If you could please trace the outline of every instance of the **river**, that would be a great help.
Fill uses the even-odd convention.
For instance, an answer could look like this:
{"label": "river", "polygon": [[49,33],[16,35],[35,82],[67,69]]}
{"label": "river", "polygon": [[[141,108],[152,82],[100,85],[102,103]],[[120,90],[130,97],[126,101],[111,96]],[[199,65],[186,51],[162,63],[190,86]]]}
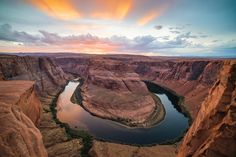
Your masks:
{"label": "river", "polygon": [[57,102],[57,117],[60,121],[64,123],[68,123],[71,128],[76,129],[83,129],[87,131],[95,137],[99,139],[103,139],[109,141],[121,143],[132,144],[144,145],[161,143],[172,140],[179,137],[188,127],[188,118],[184,114],[180,112],[174,107],[176,102],[172,102],[168,95],[163,91],[154,94],[159,97],[161,101],[164,106],[166,113],[164,120],[157,124],[149,128],[129,128],[122,125],[114,121],[110,120],[103,119],[92,115],[82,108],[80,105],[72,103],[70,99],[79,83],[70,81],[64,90],[59,96]]}

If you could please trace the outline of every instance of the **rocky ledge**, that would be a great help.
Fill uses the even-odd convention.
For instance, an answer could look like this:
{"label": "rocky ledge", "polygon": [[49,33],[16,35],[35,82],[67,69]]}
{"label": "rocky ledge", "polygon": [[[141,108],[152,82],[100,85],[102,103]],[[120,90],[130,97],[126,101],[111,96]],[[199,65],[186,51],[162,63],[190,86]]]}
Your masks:
{"label": "rocky ledge", "polygon": [[113,143],[97,141],[94,141],[93,145],[89,152],[90,156],[95,157],[160,157],[175,157],[177,152],[178,146],[179,145],[157,145],[149,147],[142,147],[126,145]]}
{"label": "rocky ledge", "polygon": [[[32,81],[0,81],[0,102],[4,102],[0,106],[0,130],[1,134],[0,143],[0,155],[7,156],[41,157],[68,157],[66,156],[80,157],[81,148],[82,148],[81,140],[72,138],[67,134],[66,130],[56,123],[50,108],[53,102],[57,97],[57,96],[66,84],[67,80],[71,76],[64,73],[62,69],[50,58],[44,57],[32,57],[28,56],[22,57],[10,55],[0,55],[0,80],[34,80]],[[36,92],[37,96],[34,96]],[[35,127],[39,127],[39,130]]]}
{"label": "rocky ledge", "polygon": [[30,81],[0,81],[0,142],[0,156],[14,157],[18,156],[31,157],[46,157],[47,153],[42,140],[42,136],[40,132],[36,127],[39,123],[40,116],[41,110],[41,104],[35,94],[34,87],[34,82]]}

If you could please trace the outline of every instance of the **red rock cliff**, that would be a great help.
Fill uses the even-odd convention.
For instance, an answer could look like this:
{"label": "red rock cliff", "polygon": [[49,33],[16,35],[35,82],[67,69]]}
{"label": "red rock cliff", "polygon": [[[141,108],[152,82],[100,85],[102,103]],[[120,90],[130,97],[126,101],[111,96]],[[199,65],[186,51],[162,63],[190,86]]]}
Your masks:
{"label": "red rock cliff", "polygon": [[54,94],[56,89],[59,87],[63,88],[66,83],[66,81],[68,77],[63,71],[52,59],[44,57],[32,57],[28,56],[22,57],[16,56],[6,55],[4,56],[0,56],[0,77],[2,76],[3,81],[4,80],[31,80],[35,81],[36,85],[36,90],[40,96],[45,95],[50,95]]}
{"label": "red rock cliff", "polygon": [[[201,103],[202,103],[207,95],[209,90],[213,85],[216,80],[223,62],[222,60],[204,59],[170,58],[166,58],[158,57],[158,58],[139,56],[130,57],[128,56],[79,56],[72,58],[56,58],[56,62],[63,68],[63,70],[71,73],[78,74],[85,78],[87,78],[90,67],[101,67],[107,71],[122,73],[126,73],[130,72],[139,74],[140,79],[152,81],[156,83],[169,88],[173,90],[179,94],[185,97],[185,106],[190,113],[193,119],[197,116],[196,115],[200,108]],[[99,59],[99,62],[95,61]]]}
{"label": "red rock cliff", "polygon": [[[43,145],[40,145],[44,142],[49,157],[60,156],[80,156],[81,142],[77,139],[69,139],[64,128],[62,128],[55,122],[51,113],[50,107],[52,100],[56,98],[57,94],[64,88],[69,77],[63,71],[51,58],[43,57],[24,56],[0,55],[0,80],[34,80],[36,92],[34,91],[40,99],[43,110],[40,120],[38,116],[37,108],[34,108],[31,101],[35,102],[35,95],[33,94],[29,96],[27,92],[19,96],[26,99],[15,100],[16,104],[22,108],[20,113],[21,117],[26,117],[26,114],[37,125],[41,132],[33,125],[29,125],[25,118],[21,118],[15,121],[19,116],[12,113],[10,119],[13,121],[12,126],[8,124],[2,118],[3,127],[0,126],[1,132],[4,132],[1,144],[2,148],[0,155],[4,154],[4,156],[18,156],[17,153],[21,156],[41,156],[46,157],[45,149]],[[14,133],[17,132],[21,138],[11,138],[13,142],[6,140],[5,135],[9,130]],[[8,97],[15,96],[16,92],[23,88],[11,88],[2,90],[3,92],[9,90]],[[0,113],[0,117],[5,117],[5,110]],[[10,81],[10,85],[14,86],[14,81]],[[28,92],[33,88],[27,88]],[[10,111],[11,113],[11,108],[6,109]],[[10,154],[5,155],[8,151]],[[7,105],[1,104],[5,107]],[[44,153],[40,152],[41,149]],[[12,146],[12,151],[10,147],[10,146]],[[38,126],[39,119],[40,123]],[[15,145],[19,143],[16,147]]]}
{"label": "red rock cliff", "polygon": [[221,69],[219,78],[210,91],[209,94],[201,106],[201,108],[194,122],[187,133],[184,138],[183,143],[179,151],[178,157],[191,157],[189,156],[197,157],[201,156],[214,157],[235,157],[236,153],[236,90],[236,61],[225,61],[222,69]]}
{"label": "red rock cliff", "polygon": [[30,81],[0,81],[0,156],[7,157],[14,157],[18,156],[29,157],[46,157],[47,153],[45,148],[43,144],[42,137],[40,132],[35,125],[38,125],[41,113],[41,105],[38,99],[35,94],[34,86],[34,82]]}

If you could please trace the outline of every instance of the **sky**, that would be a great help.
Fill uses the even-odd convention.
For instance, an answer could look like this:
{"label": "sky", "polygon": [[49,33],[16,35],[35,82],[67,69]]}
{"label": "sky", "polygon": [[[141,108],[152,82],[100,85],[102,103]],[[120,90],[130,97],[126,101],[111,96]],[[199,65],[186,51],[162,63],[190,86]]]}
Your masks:
{"label": "sky", "polygon": [[173,56],[199,56],[230,57],[236,57],[236,0],[0,0],[0,52],[65,52],[107,54],[123,54]]}

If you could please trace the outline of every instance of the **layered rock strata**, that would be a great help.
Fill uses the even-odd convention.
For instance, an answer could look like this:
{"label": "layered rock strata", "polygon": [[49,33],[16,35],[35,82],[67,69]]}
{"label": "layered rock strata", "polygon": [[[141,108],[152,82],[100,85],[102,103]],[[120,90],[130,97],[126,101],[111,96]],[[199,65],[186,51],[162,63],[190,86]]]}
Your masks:
{"label": "layered rock strata", "polygon": [[125,70],[123,71],[120,69],[127,69],[126,65],[120,64],[119,62],[113,61],[108,67],[107,64],[99,63],[104,61],[102,60],[95,60],[89,64],[88,73],[87,77],[83,83],[81,92],[83,101],[82,103],[83,107],[91,113],[97,116],[104,118],[115,120],[122,123],[132,127],[135,126],[144,126],[144,127],[152,125],[164,118],[164,109],[159,101],[155,101],[152,95],[148,90],[144,82],[140,81],[139,75],[131,71],[131,72]]}
{"label": "layered rock strata", "polygon": [[181,147],[178,154],[178,157],[190,157],[188,156],[197,157],[205,156],[210,157],[234,157],[236,153],[236,90],[236,61],[225,61],[223,67],[220,72],[219,78],[210,91],[209,94],[201,106],[201,108],[194,122],[185,136]]}
{"label": "layered rock strata", "polygon": [[58,64],[62,67],[64,71],[71,71],[73,68],[73,72],[85,79],[89,76],[89,70],[92,67],[102,67],[102,69],[111,72],[122,73],[133,73],[138,74],[139,79],[151,81],[170,89],[181,95],[185,97],[185,105],[186,109],[190,112],[191,117],[194,119],[200,108],[201,104],[204,100],[208,94],[209,89],[211,88],[217,79],[217,77],[224,61],[223,60],[207,59],[199,59],[177,58],[155,57],[133,56],[135,57],[127,56],[116,56],[93,56],[87,57],[80,56],[72,58],[65,58],[67,59],[57,58],[55,59]]}
{"label": "layered rock strata", "polygon": [[35,94],[34,86],[34,82],[30,81],[0,81],[0,156],[9,157],[15,157],[19,156],[30,157],[47,157],[47,153],[42,140],[42,136],[40,132],[35,125],[39,125],[39,121],[41,113],[42,108],[40,102]]}
{"label": "layered rock strata", "polygon": [[[34,80],[35,84],[36,93],[39,98],[41,102],[41,107],[44,109],[40,111],[42,115],[40,119],[32,119],[38,127],[37,132],[42,136],[43,142],[46,148],[49,157],[55,157],[53,156],[63,157],[68,156],[80,157],[80,152],[82,145],[80,139],[73,139],[68,136],[64,128],[61,128],[61,126],[55,122],[53,115],[52,115],[50,107],[54,99],[56,99],[58,94],[62,91],[67,82],[70,77],[66,74],[63,71],[52,59],[45,57],[36,57],[26,56],[22,57],[9,55],[0,56],[0,75],[2,78],[2,80]],[[31,107],[24,103],[22,106],[26,109],[24,113],[30,115],[28,116],[34,115],[32,111]],[[32,144],[28,147],[31,149],[38,149]],[[19,147],[19,151],[24,151],[24,147]],[[22,136],[23,140],[27,137],[23,137]],[[8,128],[2,128],[4,130]],[[40,134],[39,129],[42,132]],[[23,101],[27,102],[28,100]],[[14,93],[14,91],[11,92]]]}
{"label": "layered rock strata", "polygon": [[94,141],[93,146],[89,152],[90,156],[95,157],[160,157],[175,157],[178,147],[177,145],[158,145],[150,147],[141,147],[126,145],[112,143],[106,142]]}

